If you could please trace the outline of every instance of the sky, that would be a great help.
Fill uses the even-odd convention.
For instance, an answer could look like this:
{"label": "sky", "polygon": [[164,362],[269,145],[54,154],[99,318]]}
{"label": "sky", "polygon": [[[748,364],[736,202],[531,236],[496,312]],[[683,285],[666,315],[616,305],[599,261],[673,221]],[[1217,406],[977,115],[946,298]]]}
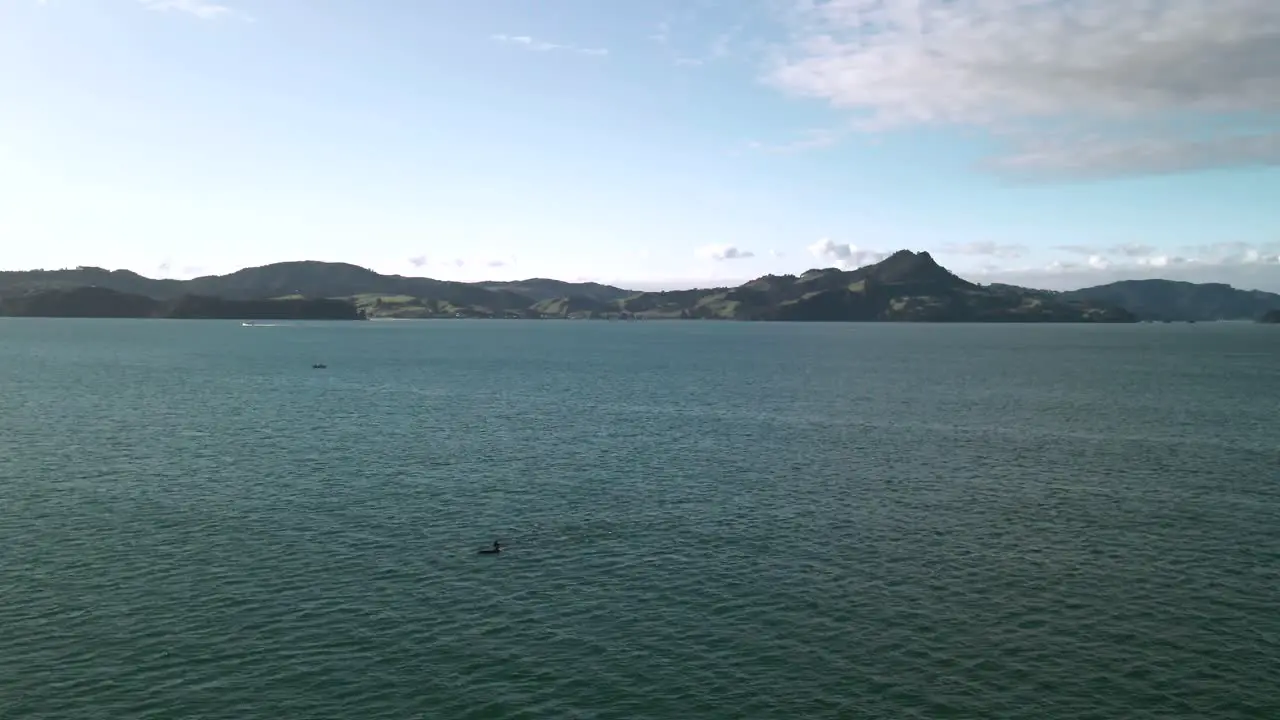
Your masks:
{"label": "sky", "polygon": [[469,281],[539,277],[600,281],[641,289],[719,285],[818,267],[859,267],[901,249],[922,250],[967,279],[1065,289],[1134,277],[1164,277],[1280,291],[1280,3],[1275,0],[163,0],[0,0],[0,270],[96,266],[180,279],[287,260],[340,260],[383,272]]}

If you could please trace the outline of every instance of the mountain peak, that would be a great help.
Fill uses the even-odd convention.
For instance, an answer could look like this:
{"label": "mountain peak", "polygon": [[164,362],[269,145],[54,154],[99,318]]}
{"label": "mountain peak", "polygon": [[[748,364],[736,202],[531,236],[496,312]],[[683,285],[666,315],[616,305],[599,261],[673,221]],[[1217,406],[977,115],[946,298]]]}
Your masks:
{"label": "mountain peak", "polygon": [[885,283],[901,284],[905,283],[956,286],[965,286],[972,285],[939,265],[927,251],[915,252],[906,249],[895,252],[881,262],[862,268],[861,272],[877,281]]}
{"label": "mountain peak", "polygon": [[939,266],[928,251],[922,251],[916,252],[904,249],[893,253],[879,264],[886,264],[911,263],[918,267]]}

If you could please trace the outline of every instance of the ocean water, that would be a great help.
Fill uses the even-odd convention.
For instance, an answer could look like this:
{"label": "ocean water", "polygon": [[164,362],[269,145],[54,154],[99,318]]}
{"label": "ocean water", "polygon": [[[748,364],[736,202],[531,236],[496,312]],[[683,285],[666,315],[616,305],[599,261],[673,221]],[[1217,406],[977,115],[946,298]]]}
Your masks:
{"label": "ocean water", "polygon": [[[1101,326],[840,325],[450,321],[290,324],[252,329],[225,322],[0,320],[0,718],[402,719],[971,718],[1280,718],[1280,330],[1252,324]],[[498,557],[476,554],[497,537],[510,547]]]}

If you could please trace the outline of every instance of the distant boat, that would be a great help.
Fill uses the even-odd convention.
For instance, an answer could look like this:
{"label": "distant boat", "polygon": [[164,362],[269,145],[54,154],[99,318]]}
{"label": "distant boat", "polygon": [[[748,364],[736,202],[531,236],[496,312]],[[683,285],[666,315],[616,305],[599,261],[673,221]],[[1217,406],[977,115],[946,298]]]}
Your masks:
{"label": "distant boat", "polygon": [[256,323],[252,321],[247,321],[249,322],[242,322],[242,326],[247,327],[255,327]]}
{"label": "distant boat", "polygon": [[315,369],[326,369],[327,365],[317,363],[319,364],[313,364],[312,368]]}

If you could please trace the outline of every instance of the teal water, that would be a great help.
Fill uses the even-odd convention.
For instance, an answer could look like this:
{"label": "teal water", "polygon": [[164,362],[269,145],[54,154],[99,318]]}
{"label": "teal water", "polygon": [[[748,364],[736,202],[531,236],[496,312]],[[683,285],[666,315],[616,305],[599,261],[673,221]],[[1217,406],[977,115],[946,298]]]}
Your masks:
{"label": "teal water", "polygon": [[[1161,718],[1280,718],[1280,331],[1244,323],[1176,326],[950,326],[426,321],[244,328],[223,322],[0,320],[0,718],[476,718]],[[511,549],[497,558],[475,553],[497,537]]]}

